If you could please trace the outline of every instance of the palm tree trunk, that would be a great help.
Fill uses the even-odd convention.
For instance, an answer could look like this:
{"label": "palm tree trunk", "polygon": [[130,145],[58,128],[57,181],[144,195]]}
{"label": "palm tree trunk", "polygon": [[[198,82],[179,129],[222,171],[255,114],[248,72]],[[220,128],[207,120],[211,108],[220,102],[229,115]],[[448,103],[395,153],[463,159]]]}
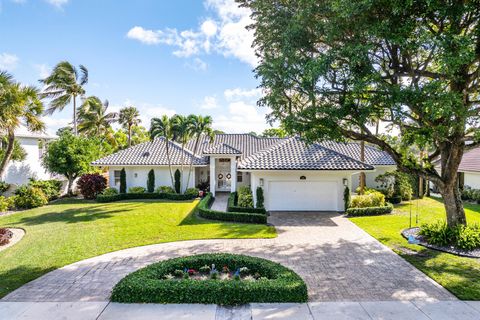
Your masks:
{"label": "palm tree trunk", "polygon": [[73,95],[73,117],[74,135],[76,136],[78,135],[77,126],[77,122],[76,105],[76,95]]}
{"label": "palm tree trunk", "polygon": [[169,146],[169,142],[167,138],[165,136],[166,150],[167,154],[167,158],[169,170],[172,186],[172,188],[175,188],[174,179],[171,166],[170,151]]}
{"label": "palm tree trunk", "polygon": [[8,130],[8,143],[6,151],[4,157],[1,162],[0,165],[0,178],[3,180],[4,173],[13,153],[14,147],[15,138],[14,131],[12,130]]}
{"label": "palm tree trunk", "polygon": [[132,126],[130,123],[128,126],[128,147],[131,147],[131,130]]}
{"label": "palm tree trunk", "polygon": [[[360,188],[359,193],[361,195],[363,195],[365,190],[365,181],[366,179],[365,174],[366,173],[362,172],[360,174],[359,180],[360,178],[359,185]],[[365,161],[365,142],[362,140],[360,143],[360,161],[363,162]]]}
{"label": "palm tree trunk", "polygon": [[193,164],[194,158],[197,152],[200,135],[201,134],[199,134],[196,139],[193,152],[193,157],[192,157],[190,162],[188,175],[187,182],[187,187],[188,187],[190,179],[193,166]]}
{"label": "palm tree trunk", "polygon": [[[181,171],[180,188],[181,193],[184,193],[183,187],[184,169],[184,164],[185,160],[184,151],[185,147],[184,149],[185,144],[182,141],[182,156]],[[188,188],[188,185],[187,186]]]}

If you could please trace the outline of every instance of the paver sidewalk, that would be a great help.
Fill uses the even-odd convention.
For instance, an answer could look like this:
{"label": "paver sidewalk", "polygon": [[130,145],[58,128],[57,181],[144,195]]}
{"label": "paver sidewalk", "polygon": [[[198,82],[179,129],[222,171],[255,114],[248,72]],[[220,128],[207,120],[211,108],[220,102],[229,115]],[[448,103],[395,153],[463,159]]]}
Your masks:
{"label": "paver sidewalk", "polygon": [[75,263],[53,271],[27,284],[6,296],[2,301],[64,301],[68,302],[85,301],[108,301],[112,289],[124,276],[149,264],[170,258],[201,253],[221,252],[238,253],[261,257],[278,262],[294,270],[304,279],[307,285],[310,302],[341,301],[436,300],[457,300],[449,292],[344,217],[334,213],[291,212],[271,213],[268,221],[276,226],[279,237],[272,239],[227,239],[187,241],[159,244],[133,248],[110,253]]}
{"label": "paver sidewalk", "polygon": [[222,307],[214,305],[178,304],[163,305],[159,304],[124,304],[100,302],[0,302],[0,320],[14,320],[18,319],[31,320],[49,320],[54,319],[77,320],[152,320],[156,319],[169,320],[281,320],[318,320],[325,319],[332,320],[339,319],[374,320],[379,319],[440,320],[444,319],[453,320],[480,320],[480,301],[473,302],[453,301],[421,302],[401,301],[373,302],[316,302],[305,304],[253,304],[236,307]]}

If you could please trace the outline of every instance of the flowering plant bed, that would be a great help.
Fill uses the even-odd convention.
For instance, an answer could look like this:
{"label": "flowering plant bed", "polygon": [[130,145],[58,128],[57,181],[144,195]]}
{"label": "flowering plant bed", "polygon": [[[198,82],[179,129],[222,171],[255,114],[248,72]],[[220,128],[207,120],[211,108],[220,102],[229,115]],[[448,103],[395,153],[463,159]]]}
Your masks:
{"label": "flowering plant bed", "polygon": [[231,254],[202,254],[193,256],[171,259],[153,264],[131,274],[120,281],[113,290],[111,300],[115,302],[138,303],[197,303],[231,305],[243,304],[253,302],[307,302],[307,288],[303,280],[291,270],[279,264],[260,258]]}
{"label": "flowering plant bed", "polygon": [[10,241],[11,237],[12,239],[13,234],[9,229],[5,228],[0,228],[0,246],[7,245]]}

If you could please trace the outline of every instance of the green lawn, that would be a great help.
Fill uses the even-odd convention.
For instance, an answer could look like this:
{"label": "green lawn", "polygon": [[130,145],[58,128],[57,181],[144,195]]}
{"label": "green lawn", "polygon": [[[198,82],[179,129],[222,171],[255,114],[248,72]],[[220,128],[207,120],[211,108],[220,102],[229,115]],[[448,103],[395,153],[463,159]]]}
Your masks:
{"label": "green lawn", "polygon": [[[445,213],[443,205],[439,199],[433,198],[412,201],[411,207],[408,203],[396,206],[393,215],[349,218],[356,224],[383,243],[391,248],[401,256],[461,299],[466,300],[480,300],[480,259],[465,258],[425,248],[418,245],[411,245],[400,235],[400,231],[409,227],[410,207],[412,212],[412,225],[415,226],[415,218],[418,206],[419,225],[439,219],[445,219]],[[480,205],[472,204],[465,204],[468,223],[480,223]]]}
{"label": "green lawn", "polygon": [[199,219],[193,213],[198,201],[173,202],[153,200],[129,201],[101,204],[89,200],[62,200],[47,206],[0,217],[0,226],[18,227],[26,230],[26,234],[22,241],[12,247],[0,252],[0,298],[24,284],[52,270],[77,261],[109,252],[126,248],[158,243],[183,240],[221,238],[271,238],[276,236],[275,228],[270,226],[209,221]]}

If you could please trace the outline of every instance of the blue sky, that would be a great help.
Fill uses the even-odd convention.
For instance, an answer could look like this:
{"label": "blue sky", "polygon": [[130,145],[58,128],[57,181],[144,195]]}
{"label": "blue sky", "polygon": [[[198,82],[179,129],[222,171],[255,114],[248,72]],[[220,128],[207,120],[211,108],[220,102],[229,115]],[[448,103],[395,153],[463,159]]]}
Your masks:
{"label": "blue sky", "polygon": [[[266,110],[257,107],[255,103],[260,94],[252,70],[256,64],[256,58],[251,48],[252,34],[243,27],[250,23],[248,10],[238,8],[233,0],[177,0],[173,1],[145,0],[130,1],[96,0],[0,0],[0,69],[7,69],[19,82],[38,85],[38,80],[46,75],[58,61],[67,60],[76,65],[83,64],[89,69],[89,83],[86,88],[88,94],[109,100],[113,112],[124,106],[133,105],[140,109],[144,123],[148,128],[150,118],[164,114],[208,114],[213,116],[215,128],[230,132],[260,131],[268,127],[264,118]],[[50,134],[71,121],[71,107],[67,106],[65,110],[45,118]]]}

